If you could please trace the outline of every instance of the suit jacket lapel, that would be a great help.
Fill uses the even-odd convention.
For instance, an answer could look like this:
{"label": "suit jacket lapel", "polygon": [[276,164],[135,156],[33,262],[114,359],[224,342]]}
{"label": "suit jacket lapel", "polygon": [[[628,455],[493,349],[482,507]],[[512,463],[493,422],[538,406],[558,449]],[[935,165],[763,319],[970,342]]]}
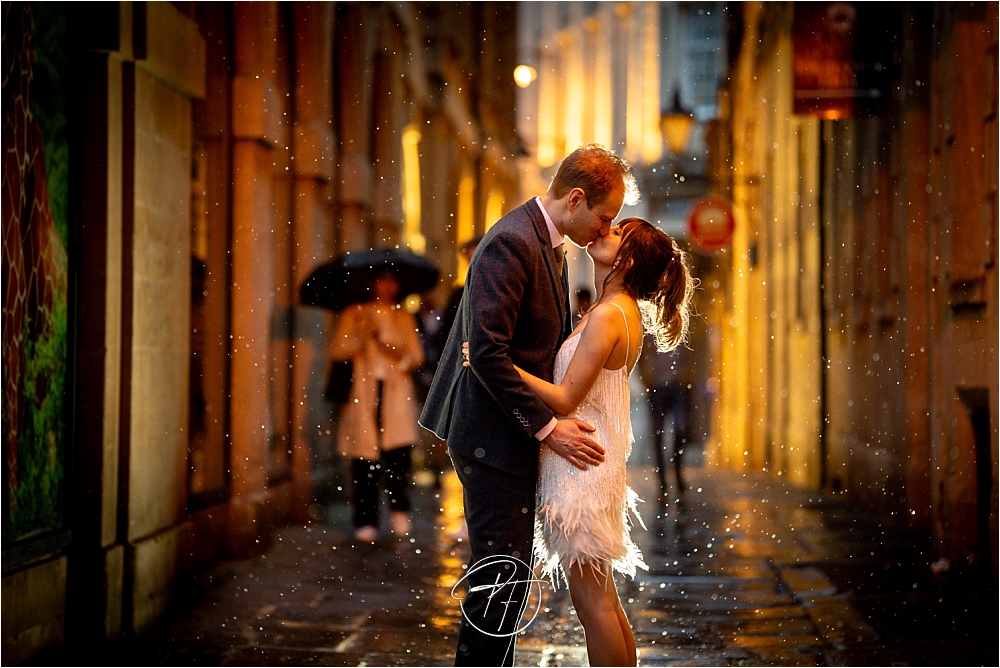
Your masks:
{"label": "suit jacket lapel", "polygon": [[[527,208],[542,247],[552,287],[557,299],[561,323],[565,331],[565,324],[569,319],[569,312],[567,304],[568,294],[568,270],[564,260],[561,273],[557,268],[556,252],[563,253],[563,249],[556,249],[552,247],[550,235],[543,215],[536,201],[532,199],[527,203]],[[569,334],[564,331],[564,338]]]}

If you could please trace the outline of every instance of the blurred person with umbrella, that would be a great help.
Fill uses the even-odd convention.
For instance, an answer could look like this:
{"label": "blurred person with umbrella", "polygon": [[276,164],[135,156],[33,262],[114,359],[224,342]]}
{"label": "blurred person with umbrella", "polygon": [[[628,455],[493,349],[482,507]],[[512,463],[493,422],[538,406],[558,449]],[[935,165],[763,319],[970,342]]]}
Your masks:
{"label": "blurred person with umbrella", "polygon": [[438,281],[439,271],[431,262],[410,253],[389,248],[347,254],[316,269],[302,285],[301,294],[303,303],[341,310],[332,344],[331,355],[334,362],[351,360],[353,372],[346,404],[341,415],[337,441],[340,454],[350,459],[353,483],[352,499],[355,536],[359,541],[374,542],[378,535],[379,487],[385,489],[391,510],[391,531],[399,537],[411,531],[409,493],[412,448],[418,437],[416,426],[418,403],[412,373],[424,362],[424,351],[418,336],[416,319],[400,305],[400,300],[407,295],[429,289]]}
{"label": "blurred person with umbrella", "polygon": [[411,252],[390,248],[380,248],[361,251],[349,251],[335,259],[316,268],[303,283],[300,290],[301,302],[305,305],[321,306],[338,311],[349,305],[370,301],[373,297],[374,278],[385,269],[392,269],[401,287],[399,298],[429,290],[437,284],[440,276],[439,268],[430,261]]}
{"label": "blurred person with umbrella", "polygon": [[[441,313],[438,325],[434,332],[427,337],[425,349],[428,353],[428,368],[430,372],[422,399],[426,401],[427,393],[458,312],[464,290],[470,262],[478,246],[483,239],[483,235],[476,235],[458,247],[458,274],[447,303]],[[430,431],[424,430],[423,436],[431,442],[427,444],[427,463],[434,475],[434,489],[441,489],[441,477],[451,464],[446,449],[446,443]],[[467,539],[467,529],[463,518],[461,528],[449,535],[455,538]]]}

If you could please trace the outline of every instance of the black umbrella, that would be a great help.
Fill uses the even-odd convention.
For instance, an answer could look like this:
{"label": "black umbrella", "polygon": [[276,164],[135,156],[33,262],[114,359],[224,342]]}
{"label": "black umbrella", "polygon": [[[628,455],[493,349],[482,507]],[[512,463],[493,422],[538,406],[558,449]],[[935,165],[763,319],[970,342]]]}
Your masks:
{"label": "black umbrella", "polygon": [[427,259],[407,251],[389,248],[383,248],[345,253],[334,260],[316,268],[300,287],[300,296],[302,304],[324,307],[339,310],[350,304],[368,301],[373,297],[371,290],[375,277],[383,270],[390,269],[394,272],[401,286],[397,300],[410,294],[423,292],[435,286],[440,276],[439,269]]}

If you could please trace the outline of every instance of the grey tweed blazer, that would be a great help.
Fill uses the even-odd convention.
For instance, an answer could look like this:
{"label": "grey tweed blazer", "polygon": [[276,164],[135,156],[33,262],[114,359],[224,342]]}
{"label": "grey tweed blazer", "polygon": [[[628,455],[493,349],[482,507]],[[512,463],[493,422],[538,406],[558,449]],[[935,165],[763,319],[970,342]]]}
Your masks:
{"label": "grey tweed blazer", "polygon": [[[572,330],[565,262],[560,275],[555,254],[563,249],[553,250],[544,217],[534,198],[502,218],[488,231],[472,258],[461,303],[418,423],[446,441],[450,449],[517,476],[530,471],[538,459],[539,443],[533,436],[550,421],[554,414],[520,379],[514,365],[551,382],[556,351]],[[464,367],[461,349],[463,341],[470,342],[470,367]]]}

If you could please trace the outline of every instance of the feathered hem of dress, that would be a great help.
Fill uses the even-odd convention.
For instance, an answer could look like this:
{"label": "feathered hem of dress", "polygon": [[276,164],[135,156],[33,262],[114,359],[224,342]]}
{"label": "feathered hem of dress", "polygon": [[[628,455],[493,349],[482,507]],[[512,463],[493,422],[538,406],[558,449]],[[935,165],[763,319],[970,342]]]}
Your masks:
{"label": "feathered hem of dress", "polygon": [[557,574],[566,582],[565,571],[578,565],[590,565],[600,569],[609,562],[614,571],[634,578],[637,568],[649,570],[639,549],[630,536],[631,512],[645,531],[645,525],[637,508],[637,503],[642,501],[634,490],[627,486],[621,518],[612,518],[608,512],[595,512],[579,506],[560,507],[547,503],[540,504],[536,515],[534,539],[534,560],[541,576],[549,579],[554,587],[558,587]]}

